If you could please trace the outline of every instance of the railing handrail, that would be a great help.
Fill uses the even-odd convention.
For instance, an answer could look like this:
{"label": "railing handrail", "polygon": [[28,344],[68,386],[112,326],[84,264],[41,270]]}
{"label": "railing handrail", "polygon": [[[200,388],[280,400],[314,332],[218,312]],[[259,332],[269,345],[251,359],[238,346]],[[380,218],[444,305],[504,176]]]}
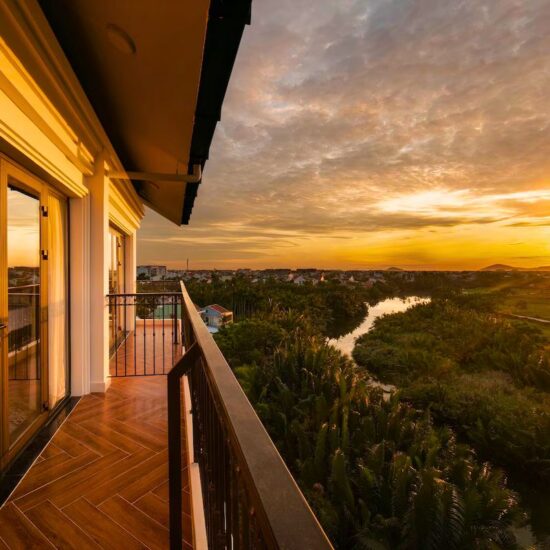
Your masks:
{"label": "railing handrail", "polygon": [[[217,411],[222,417],[221,421],[227,430],[230,445],[236,453],[241,471],[253,496],[251,504],[262,526],[267,527],[266,542],[273,548],[295,550],[332,548],[331,544],[266,430],[240,385],[233,372],[195,308],[183,282],[181,282],[184,313],[187,317],[194,336],[195,345],[202,356],[205,373],[211,385]],[[185,362],[185,354],[181,361]]]}

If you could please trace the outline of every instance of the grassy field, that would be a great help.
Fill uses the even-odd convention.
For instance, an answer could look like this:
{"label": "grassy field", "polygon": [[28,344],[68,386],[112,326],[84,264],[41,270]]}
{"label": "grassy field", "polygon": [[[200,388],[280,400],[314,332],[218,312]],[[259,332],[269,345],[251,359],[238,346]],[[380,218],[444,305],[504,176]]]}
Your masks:
{"label": "grassy field", "polygon": [[550,320],[550,292],[547,292],[545,296],[538,293],[532,293],[524,291],[512,291],[502,302],[499,308],[503,313],[508,313],[538,318],[546,320]]}
{"label": "grassy field", "polygon": [[[538,282],[540,284],[531,284],[524,287],[509,289],[503,293],[502,299],[499,301],[498,310],[503,313],[537,318],[550,321],[550,282],[546,280]],[[533,322],[546,336],[550,343],[550,325]]]}
{"label": "grassy field", "polygon": [[501,292],[501,298],[499,308],[501,312],[550,320],[550,279],[542,279],[534,281],[530,280],[521,285],[511,286]]}
{"label": "grassy field", "polygon": [[[493,294],[497,296],[496,310],[503,314],[511,314],[537,318],[550,321],[550,279],[536,275],[525,277],[516,276],[502,280],[494,281],[491,285],[472,288],[465,290],[467,294],[481,295],[486,294]],[[533,322],[546,336],[550,343],[550,325]]]}

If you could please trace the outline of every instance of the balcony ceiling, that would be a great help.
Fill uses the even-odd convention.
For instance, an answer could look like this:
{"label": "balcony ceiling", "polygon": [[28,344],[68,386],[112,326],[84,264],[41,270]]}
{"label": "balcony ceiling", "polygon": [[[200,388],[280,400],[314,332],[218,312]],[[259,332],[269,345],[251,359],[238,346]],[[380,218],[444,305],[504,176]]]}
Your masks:
{"label": "balcony ceiling", "polygon": [[[49,22],[127,171],[171,174],[187,174],[190,158],[210,4],[209,0],[178,1],[94,0],[40,0],[40,4]],[[185,212],[191,213],[187,197],[196,195],[196,183],[193,194],[185,182],[149,181],[133,181],[137,191],[153,209],[178,224],[187,222]]]}

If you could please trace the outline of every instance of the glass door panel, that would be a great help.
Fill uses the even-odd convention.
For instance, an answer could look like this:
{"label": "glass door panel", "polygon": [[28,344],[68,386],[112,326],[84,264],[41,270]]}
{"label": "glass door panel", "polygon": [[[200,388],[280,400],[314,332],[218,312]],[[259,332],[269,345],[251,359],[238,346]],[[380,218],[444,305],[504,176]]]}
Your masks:
{"label": "glass door panel", "polygon": [[48,228],[48,323],[48,399],[50,411],[68,394],[68,371],[69,367],[68,352],[68,330],[67,283],[68,279],[67,246],[67,202],[49,193],[47,222]]}
{"label": "glass door panel", "polygon": [[7,260],[8,282],[7,364],[8,374],[8,431],[10,444],[16,441],[42,412],[40,294],[41,285],[40,266],[40,234],[41,216],[39,199],[10,184],[7,188]]}

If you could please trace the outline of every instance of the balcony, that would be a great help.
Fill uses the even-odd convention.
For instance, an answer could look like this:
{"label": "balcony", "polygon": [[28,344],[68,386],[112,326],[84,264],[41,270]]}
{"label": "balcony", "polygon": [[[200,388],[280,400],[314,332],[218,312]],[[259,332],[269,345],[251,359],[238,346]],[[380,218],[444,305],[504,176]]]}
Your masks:
{"label": "balcony", "polygon": [[313,549],[332,548],[299,489],[182,285],[181,293],[110,295],[108,299],[114,347],[109,367],[113,381],[107,393],[84,396],[23,479],[0,512],[0,538],[10,547],[69,546],[115,548],[264,548]]}

